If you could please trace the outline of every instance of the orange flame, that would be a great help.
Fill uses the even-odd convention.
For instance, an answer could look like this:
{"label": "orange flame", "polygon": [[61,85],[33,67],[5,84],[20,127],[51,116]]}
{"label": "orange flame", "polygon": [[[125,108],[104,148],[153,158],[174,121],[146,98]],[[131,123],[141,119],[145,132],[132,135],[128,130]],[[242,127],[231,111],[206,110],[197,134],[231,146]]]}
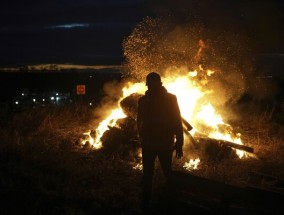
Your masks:
{"label": "orange flame", "polygon": [[[206,134],[208,137],[223,140],[230,141],[238,144],[242,144],[241,137],[240,139],[241,134],[233,135],[229,132],[219,130],[220,125],[225,125],[229,127],[223,120],[221,115],[217,112],[206,96],[215,92],[211,91],[205,90],[194,81],[194,77],[197,75],[197,71],[188,71],[185,75],[179,76],[177,71],[170,71],[169,69],[168,74],[176,74],[174,75],[169,75],[166,77],[162,77],[162,81],[167,90],[177,96],[178,101],[180,108],[182,117],[193,125],[200,124],[210,128]],[[100,139],[105,131],[109,129],[108,126],[115,126],[117,120],[126,117],[118,103],[117,107],[110,111],[109,116],[99,124],[96,130],[96,138],[92,140],[91,135],[89,141],[94,148],[98,149],[102,147]],[[136,83],[128,82],[123,89],[123,95],[120,100],[134,93],[144,94],[147,89],[144,82]],[[200,159],[198,158],[184,164],[184,168],[188,170],[193,169],[197,169]],[[236,150],[237,155],[241,158],[246,157],[246,152],[240,150]],[[207,75],[209,76],[214,74],[214,71],[208,70]],[[141,169],[141,164],[137,164],[136,169]],[[194,136],[194,131],[192,132]]]}

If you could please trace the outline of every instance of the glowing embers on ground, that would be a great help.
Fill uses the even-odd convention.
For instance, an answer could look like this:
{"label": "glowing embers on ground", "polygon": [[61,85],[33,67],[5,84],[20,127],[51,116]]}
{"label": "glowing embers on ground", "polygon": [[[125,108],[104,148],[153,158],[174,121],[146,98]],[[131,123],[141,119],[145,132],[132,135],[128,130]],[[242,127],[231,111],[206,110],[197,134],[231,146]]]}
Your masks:
{"label": "glowing embers on ground", "polygon": [[191,170],[198,169],[198,166],[200,162],[200,159],[198,158],[196,159],[190,159],[190,161],[186,162],[183,166],[186,170],[190,171]]}
{"label": "glowing embers on ground", "polygon": [[[194,128],[188,135],[195,137],[196,134],[202,134],[209,138],[213,138],[219,140],[225,140],[233,143],[242,145],[241,134],[234,134],[230,125],[224,123],[222,117],[215,109],[210,101],[210,96],[214,91],[203,89],[204,83],[208,82],[207,78],[213,75],[215,71],[209,70],[202,73],[206,76],[202,81],[204,82],[195,82],[201,80],[196,78],[197,71],[183,72],[184,75],[179,75],[179,72],[175,72],[171,71],[167,73],[166,77],[162,77],[162,81],[167,90],[177,96],[178,101],[180,108],[182,117],[194,127]],[[85,134],[89,135],[89,140],[83,140],[88,142],[96,149],[102,148],[101,138],[105,131],[109,130],[109,127],[117,126],[116,125],[117,120],[126,117],[122,109],[119,104],[122,99],[127,97],[133,93],[144,94],[147,89],[144,82],[136,83],[128,82],[123,89],[123,96],[119,100],[116,107],[109,110],[108,116],[102,121],[101,121],[96,129],[96,133],[94,139],[93,139],[89,132]],[[197,169],[200,162],[199,158],[189,161],[184,164],[184,168],[188,170],[193,169]],[[245,151],[234,149],[239,158],[243,158],[247,155]],[[141,163],[133,168],[141,169]],[[189,141],[185,141],[185,144],[189,144]],[[82,144],[86,144],[83,141]]]}

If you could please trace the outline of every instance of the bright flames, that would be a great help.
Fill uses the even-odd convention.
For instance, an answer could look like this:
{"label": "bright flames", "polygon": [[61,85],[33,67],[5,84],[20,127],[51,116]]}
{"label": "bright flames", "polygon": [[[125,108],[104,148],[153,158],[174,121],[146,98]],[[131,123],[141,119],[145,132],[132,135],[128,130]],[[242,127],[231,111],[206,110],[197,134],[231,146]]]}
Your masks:
{"label": "bright flames", "polygon": [[[214,92],[210,91],[205,91],[194,81],[194,77],[197,75],[197,71],[188,71],[181,76],[173,75],[167,75],[167,77],[162,77],[163,84],[168,91],[176,95],[178,100],[182,116],[186,120],[194,127],[198,124],[204,125],[209,128],[207,133],[205,135],[211,138],[229,141],[238,144],[243,144],[240,138],[240,134],[232,135],[229,131],[227,132],[219,129],[220,125],[230,126],[224,123],[221,115],[217,112],[206,96]],[[144,94],[147,89],[144,82],[136,83],[128,82],[123,89],[123,96],[118,102],[117,107],[109,111],[109,115],[98,125],[94,140],[89,133],[85,134],[89,136],[89,143],[96,149],[103,147],[100,139],[105,131],[109,129],[109,126],[115,126],[118,119],[126,117],[123,112],[119,104],[122,99],[134,93]],[[188,161],[184,164],[184,168],[188,170],[197,168],[200,161],[198,157],[197,159]],[[247,153],[241,150],[236,150],[237,155],[241,158],[245,157]],[[212,76],[215,71],[209,70],[204,73],[208,76]],[[199,132],[194,129],[190,133],[194,136],[195,132]],[[138,165],[134,168],[141,169],[141,164],[136,164]],[[170,71],[169,74],[179,74],[176,72]],[[86,140],[81,143],[85,144]]]}
{"label": "bright flames", "polygon": [[100,140],[106,130],[108,130],[108,126],[112,126],[111,127],[115,126],[118,119],[124,118],[126,117],[121,108],[117,108],[117,109],[112,110],[108,117],[106,119],[99,123],[98,128],[97,126],[95,138],[92,138],[92,137],[89,131],[83,134],[88,136],[88,139],[84,139],[81,143],[84,145],[87,141],[96,149],[100,149],[102,146],[102,144]]}

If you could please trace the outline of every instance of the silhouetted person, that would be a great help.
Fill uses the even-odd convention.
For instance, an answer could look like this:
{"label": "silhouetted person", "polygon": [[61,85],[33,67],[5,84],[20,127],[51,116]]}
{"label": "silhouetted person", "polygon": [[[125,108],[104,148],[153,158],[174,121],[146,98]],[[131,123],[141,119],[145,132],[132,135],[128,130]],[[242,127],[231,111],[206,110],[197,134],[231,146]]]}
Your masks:
{"label": "silhouetted person", "polygon": [[148,89],[144,95],[138,100],[138,112],[137,119],[138,133],[141,141],[142,151],[143,176],[142,183],[142,206],[144,209],[148,207],[151,200],[152,192],[152,182],[154,171],[156,157],[158,157],[163,173],[168,180],[172,170],[172,158],[174,150],[176,150],[176,157],[180,159],[183,155],[183,151],[182,149],[184,141],[183,130],[181,116],[176,96],[174,94],[168,93],[166,89],[162,84],[160,74],[151,71],[146,78],[146,84]]}

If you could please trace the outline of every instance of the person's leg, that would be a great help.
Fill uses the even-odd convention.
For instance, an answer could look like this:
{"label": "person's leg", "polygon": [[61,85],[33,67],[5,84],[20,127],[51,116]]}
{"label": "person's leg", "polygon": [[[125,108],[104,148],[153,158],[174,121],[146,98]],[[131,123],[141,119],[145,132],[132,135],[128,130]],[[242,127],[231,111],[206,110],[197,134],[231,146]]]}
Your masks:
{"label": "person's leg", "polygon": [[154,169],[155,164],[156,152],[146,150],[142,149],[142,160],[143,170],[142,189],[142,201],[143,207],[147,207],[148,206],[152,196],[152,184]]}
{"label": "person's leg", "polygon": [[166,184],[162,197],[161,201],[165,203],[162,204],[165,205],[165,210],[167,210],[167,213],[171,214],[172,206],[172,194],[171,190],[170,179],[172,171],[172,157],[173,151],[171,150],[167,150],[169,151],[163,151],[158,154],[159,161],[164,175],[166,179]]}
{"label": "person's leg", "polygon": [[168,150],[166,151],[162,151],[158,153],[158,156],[161,167],[164,175],[165,175],[167,181],[171,175],[172,169],[172,156],[173,152],[172,150]]}

